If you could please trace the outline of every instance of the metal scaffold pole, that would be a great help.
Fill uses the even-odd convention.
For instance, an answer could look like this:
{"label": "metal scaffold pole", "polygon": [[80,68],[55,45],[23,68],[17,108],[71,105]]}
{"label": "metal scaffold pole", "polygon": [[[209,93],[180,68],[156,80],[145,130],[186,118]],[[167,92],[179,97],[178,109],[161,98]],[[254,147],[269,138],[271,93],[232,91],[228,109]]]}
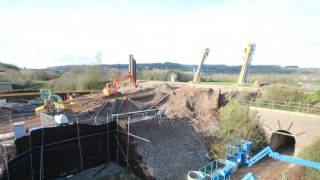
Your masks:
{"label": "metal scaffold pole", "polygon": [[10,175],[8,163],[7,157],[6,148],[3,142],[2,141],[2,145],[4,150],[4,157],[5,163],[7,174],[7,179],[10,180]]}
{"label": "metal scaffold pole", "polygon": [[32,131],[30,131],[29,134],[29,150],[30,154],[29,155],[30,159],[30,163],[31,177],[32,180],[34,179],[33,176],[33,164],[32,149]]}
{"label": "metal scaffold pole", "polygon": [[[119,138],[118,133],[118,124],[119,126],[118,121],[119,120],[117,115],[116,124],[116,131],[117,135],[116,140],[117,142]],[[117,154],[116,152],[117,156],[117,161],[119,164],[119,160],[118,149],[119,147],[117,145]]]}
{"label": "metal scaffold pole", "polygon": [[127,140],[127,173],[129,169],[128,170],[129,166],[129,145],[130,135],[129,137],[130,131],[130,120],[131,116],[128,117],[127,128],[127,133],[128,131]]}
{"label": "metal scaffold pole", "polygon": [[40,170],[39,168],[40,176],[40,180],[42,180],[44,175],[43,174],[44,169],[43,168],[43,160],[44,146],[44,128],[42,128],[41,133],[42,138],[41,136],[42,140],[41,149],[40,166]]}
{"label": "metal scaffold pole", "polygon": [[107,137],[107,160],[110,161],[110,157],[109,153],[110,155],[109,142],[109,115],[107,112],[107,135],[106,133]]}
{"label": "metal scaffold pole", "polygon": [[77,135],[78,141],[79,149],[80,163],[81,171],[83,171],[83,160],[81,146],[80,136],[79,127],[78,116],[76,116],[77,126]]}

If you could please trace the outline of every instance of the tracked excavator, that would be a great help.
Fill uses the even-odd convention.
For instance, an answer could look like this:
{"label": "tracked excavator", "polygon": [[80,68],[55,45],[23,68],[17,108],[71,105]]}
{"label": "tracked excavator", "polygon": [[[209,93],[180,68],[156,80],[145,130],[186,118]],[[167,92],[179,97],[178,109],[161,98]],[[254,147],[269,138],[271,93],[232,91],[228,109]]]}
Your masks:
{"label": "tracked excavator", "polygon": [[102,91],[104,95],[104,97],[115,97],[121,95],[121,92],[119,92],[119,83],[127,79],[129,80],[129,84],[135,87],[137,87],[136,81],[130,73],[131,72],[126,72],[120,75],[120,76],[113,80],[112,84],[110,83],[106,84]]}

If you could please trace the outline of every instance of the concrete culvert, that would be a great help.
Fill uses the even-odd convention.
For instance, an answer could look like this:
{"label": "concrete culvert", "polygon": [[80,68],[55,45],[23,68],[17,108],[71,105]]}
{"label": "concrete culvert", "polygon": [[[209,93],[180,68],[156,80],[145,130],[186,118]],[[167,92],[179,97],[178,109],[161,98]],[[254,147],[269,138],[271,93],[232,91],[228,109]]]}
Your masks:
{"label": "concrete culvert", "polygon": [[201,172],[197,171],[189,171],[187,177],[188,175],[187,179],[190,180],[195,180],[204,179],[204,176]]}
{"label": "concrete culvert", "polygon": [[295,137],[288,131],[284,130],[278,130],[273,133],[272,132],[271,140],[270,144],[273,150],[283,154],[290,155],[291,155],[294,153],[296,140],[295,141]]}

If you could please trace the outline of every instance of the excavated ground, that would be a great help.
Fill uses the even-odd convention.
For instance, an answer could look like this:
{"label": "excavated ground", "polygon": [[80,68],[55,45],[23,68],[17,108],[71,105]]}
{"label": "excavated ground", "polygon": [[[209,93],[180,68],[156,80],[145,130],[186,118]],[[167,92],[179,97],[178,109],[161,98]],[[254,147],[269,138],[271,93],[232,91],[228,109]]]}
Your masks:
{"label": "excavated ground", "polygon": [[[207,163],[206,157],[207,155],[206,143],[207,145],[206,137],[212,134],[217,128],[217,114],[220,90],[215,90],[208,88],[198,88],[192,87],[187,84],[170,85],[166,83],[155,84],[143,83],[139,83],[140,88],[134,89],[122,89],[123,96],[117,98],[124,103],[117,113],[129,112],[157,108],[165,108],[165,116],[159,124],[157,120],[142,121],[130,124],[130,133],[141,137],[150,140],[150,142],[134,139],[137,144],[137,151],[142,157],[142,162],[146,163],[151,172],[156,179],[186,179],[186,175],[188,171],[197,169]],[[115,100],[115,98],[110,98],[104,99],[102,94],[93,94],[80,97],[74,101],[77,104],[73,110],[80,119],[94,119],[105,118],[106,112],[112,112],[112,104]]]}
{"label": "excavated ground", "polygon": [[[119,113],[158,108],[165,108],[165,117],[161,120],[159,125],[157,120],[142,121],[130,124],[130,133],[149,140],[150,142],[134,139],[134,141],[137,145],[137,151],[142,157],[142,162],[146,163],[149,170],[156,179],[186,179],[187,172],[191,170],[196,170],[204,165],[208,162],[207,155],[207,149],[208,137],[218,129],[217,120],[217,116],[220,94],[219,88],[212,89],[208,87],[196,87],[181,83],[170,83],[140,82],[138,88],[134,89],[133,88],[121,89],[123,95],[119,97],[104,98],[102,93],[92,94],[81,96],[74,100],[75,105],[73,111],[80,121],[91,124],[95,124],[105,120],[108,115],[114,110],[112,104],[118,100],[122,101],[122,106],[114,113]],[[288,164],[269,159],[260,162],[254,167],[240,169],[233,179],[240,179],[248,172],[253,172],[260,179],[279,179],[283,170],[288,168]],[[28,119],[29,124],[35,123],[39,123],[39,120]],[[6,131],[8,128],[3,123],[0,130]],[[300,179],[292,176],[290,179]]]}
{"label": "excavated ground", "polygon": [[182,121],[177,121],[171,122],[167,120],[163,120],[159,126],[158,121],[152,121],[140,122],[132,124],[130,128],[132,133],[151,141],[149,142],[138,140],[137,152],[142,156],[142,161],[146,163],[152,170],[156,179],[186,179],[186,174],[191,170],[197,169],[207,163],[205,157],[206,157],[207,151],[205,147],[205,143],[197,132],[194,131],[193,127]]}
{"label": "excavated ground", "polygon": [[[157,121],[144,121],[130,124],[130,132],[143,138],[150,140],[150,143],[136,139],[137,147],[137,151],[142,157],[142,162],[146,163],[156,179],[186,179],[186,175],[189,170],[195,170],[204,165],[208,162],[206,146],[208,142],[207,137],[217,130],[217,114],[220,92],[219,88],[212,89],[207,87],[196,87],[178,83],[171,84],[163,83],[151,83],[147,82],[139,83],[140,87],[136,89],[123,89],[124,95],[120,98],[124,100],[123,106],[119,112],[126,112],[156,108],[161,107],[165,108],[165,117],[159,125]],[[278,179],[282,176],[282,172],[290,166],[289,164],[266,158],[253,167],[240,169],[233,177],[233,179],[240,179],[248,172],[252,172],[260,179]],[[103,99],[101,94],[82,96],[77,103],[79,105],[73,110],[79,114],[96,114],[96,112],[103,114],[104,111],[111,111],[111,103],[102,108],[103,104],[114,101],[114,98],[107,99]],[[300,179],[292,176],[290,179]]]}

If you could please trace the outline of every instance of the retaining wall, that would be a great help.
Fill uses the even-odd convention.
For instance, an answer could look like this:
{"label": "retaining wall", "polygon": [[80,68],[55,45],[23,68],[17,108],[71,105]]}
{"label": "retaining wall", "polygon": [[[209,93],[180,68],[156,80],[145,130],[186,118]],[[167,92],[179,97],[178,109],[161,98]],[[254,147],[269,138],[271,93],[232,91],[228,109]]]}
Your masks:
{"label": "retaining wall", "polygon": [[[16,140],[15,145],[16,149],[14,153],[10,155],[8,162],[8,170],[4,169],[3,175],[0,179],[7,179],[9,174],[9,179],[15,180],[38,179],[41,177],[44,179],[51,179],[68,175],[109,162],[117,162],[122,166],[131,170],[141,179],[154,179],[148,172],[148,168],[141,160],[142,158],[136,153],[136,145],[130,136],[128,144],[128,135],[124,133],[120,133],[116,130],[126,131],[126,129],[121,127],[114,122],[108,124],[100,125],[75,124],[66,126],[40,129],[33,131],[30,136],[26,136]],[[126,155],[129,155],[129,167],[127,167]],[[39,171],[42,163],[42,172]]]}

